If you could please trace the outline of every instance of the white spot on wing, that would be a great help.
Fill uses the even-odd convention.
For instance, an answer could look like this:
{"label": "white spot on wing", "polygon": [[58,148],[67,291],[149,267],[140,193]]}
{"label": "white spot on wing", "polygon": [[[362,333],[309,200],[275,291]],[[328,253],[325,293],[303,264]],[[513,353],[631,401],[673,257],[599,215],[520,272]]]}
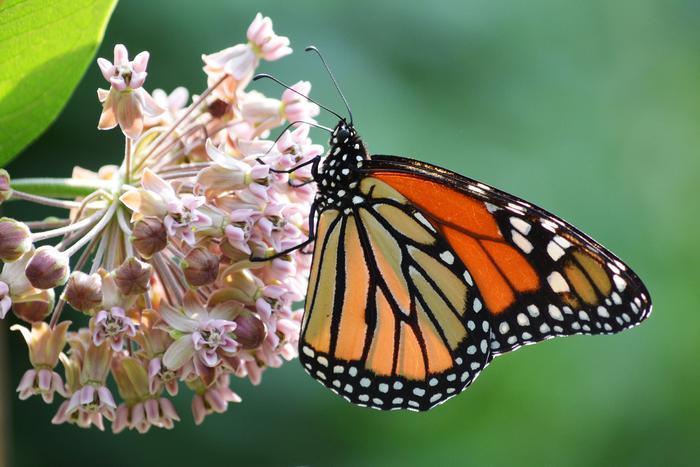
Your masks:
{"label": "white spot on wing", "polygon": [[547,248],[547,252],[551,258],[555,261],[556,261],[562,257],[565,253],[561,246],[554,242],[555,241],[550,241],[548,244]]}
{"label": "white spot on wing", "polygon": [[625,289],[627,285],[626,281],[620,276],[618,275],[613,275],[613,280],[615,284],[615,285],[619,292],[623,292]]}
{"label": "white spot on wing", "polygon": [[510,216],[510,223],[520,232],[524,235],[526,235],[530,232],[531,228],[531,225],[522,219],[521,218],[512,216],[511,218]]}
{"label": "white spot on wing", "polygon": [[569,292],[570,290],[568,283],[558,271],[554,271],[548,276],[547,280],[550,286],[554,292],[559,293]]}
{"label": "white spot on wing", "polygon": [[521,233],[515,230],[511,230],[513,241],[524,253],[529,254],[533,250],[533,246],[530,241],[525,238]]}
{"label": "white spot on wing", "polygon": [[452,265],[454,261],[454,257],[450,251],[444,251],[439,255],[442,260],[448,264]]}
{"label": "white spot on wing", "polygon": [[519,313],[517,316],[517,321],[520,326],[527,326],[531,323],[530,322],[527,316],[523,313]]}
{"label": "white spot on wing", "polygon": [[559,308],[551,304],[550,304],[548,308],[548,312],[552,318],[557,320],[559,321],[563,321],[563,316]]}

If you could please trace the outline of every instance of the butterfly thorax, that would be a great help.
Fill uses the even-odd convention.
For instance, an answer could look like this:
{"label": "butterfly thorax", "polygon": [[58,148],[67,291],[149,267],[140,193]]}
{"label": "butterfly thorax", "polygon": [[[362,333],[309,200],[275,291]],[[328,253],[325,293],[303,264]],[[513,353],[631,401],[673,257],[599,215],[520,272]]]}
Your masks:
{"label": "butterfly thorax", "polygon": [[342,119],[335,128],[330,139],[330,147],[329,151],[314,173],[314,177],[318,190],[316,199],[321,209],[333,207],[341,209],[353,203],[353,198],[359,195],[358,184],[362,177],[361,169],[364,161],[370,158],[360,137],[352,125]]}

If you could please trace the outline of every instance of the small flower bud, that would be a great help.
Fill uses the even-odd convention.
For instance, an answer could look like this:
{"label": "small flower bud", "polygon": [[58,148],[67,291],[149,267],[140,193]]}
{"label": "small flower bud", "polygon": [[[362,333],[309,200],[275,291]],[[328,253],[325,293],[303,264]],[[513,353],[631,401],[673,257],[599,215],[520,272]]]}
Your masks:
{"label": "small flower bud", "polygon": [[81,370],[80,379],[81,384],[94,383],[104,384],[109,373],[112,356],[112,346],[104,344],[97,347],[91,343],[86,351],[83,366]]}
{"label": "small flower bud", "polygon": [[[13,262],[17,260],[32,248],[32,244],[30,230],[25,224],[12,219],[4,217],[0,219],[0,260],[7,262]],[[0,200],[2,197],[0,186]]]}
{"label": "small flower bud", "polygon": [[245,349],[254,349],[260,347],[267,334],[266,326],[257,316],[252,313],[243,313],[234,320],[238,324],[234,332],[236,341]]}
{"label": "small flower bud", "polygon": [[58,251],[54,246],[42,246],[37,249],[27,265],[25,273],[30,283],[35,287],[41,289],[50,289],[65,284],[69,275],[69,258],[65,253]]}
{"label": "small flower bud", "polygon": [[88,275],[88,274],[78,271],[71,274],[64,292],[64,297],[69,304],[77,310],[85,312],[91,311],[100,305],[103,299],[102,286],[102,280],[100,275],[96,273]]}
{"label": "small flower bud", "polygon": [[188,282],[193,286],[201,286],[211,284],[217,279],[219,271],[219,257],[208,250],[204,248],[196,248],[189,252],[184,259],[181,265],[185,276]]}
{"label": "small flower bud", "polygon": [[43,321],[51,312],[54,306],[55,297],[54,290],[43,290],[39,293],[28,298],[15,300],[12,306],[13,311],[16,316],[26,322],[31,323],[35,323]]}
{"label": "small flower bud", "polygon": [[128,257],[114,273],[114,280],[120,292],[125,295],[135,295],[145,293],[149,288],[152,271],[152,266],[133,257]]}
{"label": "small flower bud", "polygon": [[164,249],[167,245],[167,234],[166,229],[163,223],[160,219],[153,217],[147,217],[137,222],[134,227],[131,239],[132,244],[137,251],[145,258],[149,258],[158,252]]}
{"label": "small flower bud", "polygon": [[12,194],[12,190],[10,184],[10,176],[8,172],[4,169],[0,169],[0,204],[1,204],[11,198]]}
{"label": "small flower bud", "polygon": [[224,116],[231,108],[229,103],[220,99],[216,99],[216,100],[212,102],[209,106],[208,110],[213,118],[220,118]]}

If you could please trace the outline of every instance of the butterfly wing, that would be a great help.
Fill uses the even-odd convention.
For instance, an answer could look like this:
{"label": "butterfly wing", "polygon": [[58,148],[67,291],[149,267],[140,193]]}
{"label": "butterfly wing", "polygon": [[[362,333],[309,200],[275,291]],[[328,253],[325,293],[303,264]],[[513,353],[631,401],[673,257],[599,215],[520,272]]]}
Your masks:
{"label": "butterfly wing", "polygon": [[635,273],[612,253],[571,225],[550,213],[502,191],[430,164],[394,156],[374,156],[365,164],[364,171],[399,192],[433,224],[468,272],[468,283],[475,286],[491,321],[490,347],[494,356],[549,338],[577,334],[611,334],[636,325],[648,317],[652,307],[649,293]]}
{"label": "butterfly wing", "polygon": [[300,360],[308,373],[323,384],[352,403],[386,410],[393,409],[426,410],[458,393],[470,384],[490,360],[490,318],[482,308],[483,300],[472,283],[462,262],[455,260],[450,247],[440,231],[419,212],[406,198],[383,182],[372,177],[365,177],[360,183],[358,196],[354,196],[352,207],[341,210],[329,208],[320,212],[305,312],[300,339]]}

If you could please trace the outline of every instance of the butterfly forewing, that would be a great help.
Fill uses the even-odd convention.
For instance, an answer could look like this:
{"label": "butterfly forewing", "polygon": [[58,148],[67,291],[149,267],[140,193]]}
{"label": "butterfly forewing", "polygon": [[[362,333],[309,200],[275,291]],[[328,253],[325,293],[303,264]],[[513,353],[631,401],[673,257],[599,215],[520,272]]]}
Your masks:
{"label": "butterfly forewing", "polygon": [[375,156],[365,164],[367,173],[397,190],[434,225],[469,273],[490,317],[492,330],[490,346],[495,356],[525,345],[560,335],[585,334],[609,334],[637,325],[650,314],[651,304],[648,292],[635,273],[610,252],[593,240],[556,216],[506,193],[449,171],[420,162],[392,156]]}
{"label": "butterfly forewing", "polygon": [[305,368],[316,379],[351,402],[376,408],[426,410],[458,393],[472,382],[490,359],[490,318],[483,308],[483,300],[463,264],[456,256],[436,225],[431,222],[405,197],[377,178],[364,177],[351,206],[342,210],[327,208],[320,213],[305,316],[302,328],[300,357]]}

